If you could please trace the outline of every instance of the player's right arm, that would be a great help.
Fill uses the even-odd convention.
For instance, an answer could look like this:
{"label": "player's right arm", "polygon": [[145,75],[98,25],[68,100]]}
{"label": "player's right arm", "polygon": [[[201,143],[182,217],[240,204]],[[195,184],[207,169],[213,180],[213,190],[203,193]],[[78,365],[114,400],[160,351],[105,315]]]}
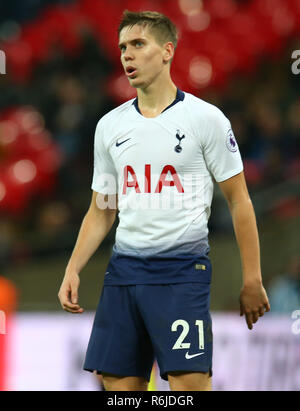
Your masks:
{"label": "player's right arm", "polygon": [[253,325],[264,312],[270,310],[268,298],[262,283],[262,278],[260,264],[260,255],[258,234],[255,215],[252,203],[249,196],[243,171],[243,165],[238,146],[230,122],[220,110],[215,108],[211,108],[207,115],[207,127],[202,140],[203,151],[207,167],[221,189],[227,201],[232,217],[235,233],[241,256],[243,272],[243,287],[240,296],[240,303],[241,315],[245,315],[248,328],[252,329]]}
{"label": "player's right arm", "polygon": [[[115,220],[117,212],[117,206],[110,208],[104,208],[97,206],[104,203],[108,197],[93,191],[90,206],[82,222],[76,243],[66,269],[65,273],[58,295],[62,308],[67,311],[75,314],[84,312],[78,303],[78,290],[80,282],[79,275],[81,271],[98,248],[110,230]],[[114,194],[112,197],[117,198]]]}

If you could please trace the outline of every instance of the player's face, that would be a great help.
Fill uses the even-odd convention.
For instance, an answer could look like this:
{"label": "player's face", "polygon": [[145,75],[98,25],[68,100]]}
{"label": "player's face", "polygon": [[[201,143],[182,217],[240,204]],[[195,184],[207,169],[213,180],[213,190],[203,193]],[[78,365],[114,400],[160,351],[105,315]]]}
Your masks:
{"label": "player's face", "polygon": [[159,44],[149,29],[138,25],[131,27],[126,27],[121,31],[119,41],[119,47],[121,51],[121,61],[125,71],[125,73],[131,85],[137,88],[147,88],[163,70],[165,68],[166,64],[164,60],[164,47]]}

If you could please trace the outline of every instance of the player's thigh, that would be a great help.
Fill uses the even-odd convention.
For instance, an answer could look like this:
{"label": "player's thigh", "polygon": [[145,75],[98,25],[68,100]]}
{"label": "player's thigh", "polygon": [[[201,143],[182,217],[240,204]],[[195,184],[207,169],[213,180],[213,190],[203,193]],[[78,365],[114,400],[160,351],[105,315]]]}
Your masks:
{"label": "player's thigh", "polygon": [[87,351],[84,365],[84,369],[90,371],[97,371],[98,374],[109,374],[126,377],[130,376],[144,379],[149,381],[154,359],[152,343],[135,303],[135,286],[104,286],[97,310]]}
{"label": "player's thigh", "polygon": [[169,372],[202,373],[210,373],[212,376],[212,344],[213,340],[211,318],[209,311],[209,293],[210,289],[209,284],[195,283],[181,284],[151,285],[139,286],[138,290],[139,302],[139,307],[152,340],[155,353],[160,369],[161,377],[167,381]]}
{"label": "player's thigh", "polygon": [[172,372],[168,374],[168,378],[171,391],[212,391],[212,379],[209,373],[191,372],[193,373],[179,372]]}
{"label": "player's thigh", "polygon": [[119,376],[107,373],[103,373],[102,377],[105,390],[108,391],[147,391],[148,387],[148,382],[145,378],[141,377],[137,377],[131,376],[129,377]]}

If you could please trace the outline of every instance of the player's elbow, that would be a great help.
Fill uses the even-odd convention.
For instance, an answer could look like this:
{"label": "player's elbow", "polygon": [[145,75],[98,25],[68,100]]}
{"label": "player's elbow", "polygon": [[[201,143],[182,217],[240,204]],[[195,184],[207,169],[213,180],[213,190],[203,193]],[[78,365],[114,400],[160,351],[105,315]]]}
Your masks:
{"label": "player's elbow", "polygon": [[117,195],[106,195],[99,193],[94,192],[90,206],[87,214],[93,218],[97,220],[104,220],[108,222],[108,223],[112,225],[116,219],[117,211]]}
{"label": "player's elbow", "polygon": [[230,204],[229,205],[229,209],[234,223],[245,223],[253,220],[253,216],[255,220],[255,214],[252,202],[250,198],[245,198],[245,199],[238,201],[234,201]]}

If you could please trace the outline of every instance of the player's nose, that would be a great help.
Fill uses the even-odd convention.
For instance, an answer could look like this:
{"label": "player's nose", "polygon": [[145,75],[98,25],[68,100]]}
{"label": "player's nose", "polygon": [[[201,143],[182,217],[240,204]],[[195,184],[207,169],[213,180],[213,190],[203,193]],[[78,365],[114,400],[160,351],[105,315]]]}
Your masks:
{"label": "player's nose", "polygon": [[134,60],[134,56],[133,56],[130,54],[124,56],[124,61],[127,62],[133,60]]}
{"label": "player's nose", "polygon": [[125,61],[129,61],[134,59],[134,55],[130,49],[128,48],[127,48],[123,55],[123,57]]}

